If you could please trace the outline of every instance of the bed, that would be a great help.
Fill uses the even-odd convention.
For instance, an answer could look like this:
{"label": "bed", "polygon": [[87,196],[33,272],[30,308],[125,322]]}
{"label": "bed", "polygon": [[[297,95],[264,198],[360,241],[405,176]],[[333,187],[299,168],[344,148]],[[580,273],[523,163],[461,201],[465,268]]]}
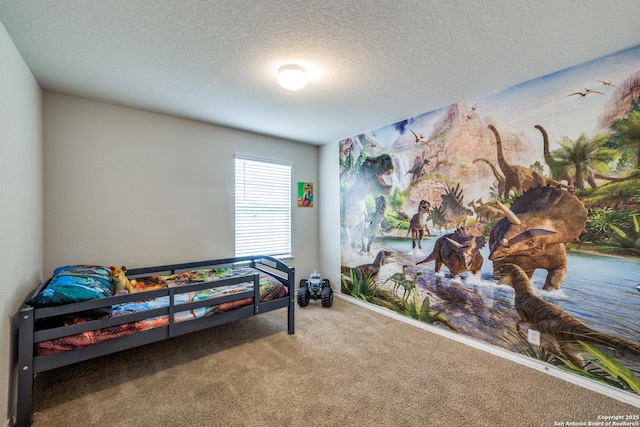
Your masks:
{"label": "bed", "polygon": [[109,266],[64,266],[57,269],[50,279],[37,288],[25,301],[18,314],[18,382],[16,427],[31,426],[33,411],[33,387],[36,374],[49,370],[204,329],[279,309],[287,309],[287,332],[294,335],[294,269],[278,259],[268,256],[249,256],[243,257],[132,269],[126,272],[134,292],[114,294],[106,278]]}

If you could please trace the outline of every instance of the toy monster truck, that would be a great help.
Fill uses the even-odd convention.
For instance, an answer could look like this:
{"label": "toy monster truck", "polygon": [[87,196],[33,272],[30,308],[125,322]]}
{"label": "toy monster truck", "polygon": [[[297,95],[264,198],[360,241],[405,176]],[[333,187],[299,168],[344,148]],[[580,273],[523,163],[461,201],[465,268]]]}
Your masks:
{"label": "toy monster truck", "polygon": [[308,305],[311,298],[315,299],[321,299],[322,305],[324,307],[331,307],[333,300],[333,292],[328,279],[322,279],[321,275],[316,270],[310,275],[309,279],[303,279],[300,281],[300,285],[297,296],[297,301],[300,307],[304,307]]}

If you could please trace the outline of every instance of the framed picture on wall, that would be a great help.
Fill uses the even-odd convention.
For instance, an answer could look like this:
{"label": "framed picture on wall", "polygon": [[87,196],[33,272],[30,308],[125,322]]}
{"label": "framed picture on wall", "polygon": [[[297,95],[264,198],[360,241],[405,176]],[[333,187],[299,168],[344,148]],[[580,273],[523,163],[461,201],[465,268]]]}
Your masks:
{"label": "framed picture on wall", "polygon": [[313,182],[298,182],[298,207],[313,207]]}

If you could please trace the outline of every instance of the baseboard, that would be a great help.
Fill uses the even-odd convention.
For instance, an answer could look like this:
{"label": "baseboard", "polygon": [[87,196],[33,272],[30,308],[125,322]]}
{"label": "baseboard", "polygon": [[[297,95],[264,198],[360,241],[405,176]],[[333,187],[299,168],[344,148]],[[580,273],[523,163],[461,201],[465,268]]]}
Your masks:
{"label": "baseboard", "polygon": [[457,341],[531,368],[604,395],[620,401],[634,406],[640,408],[640,396],[616,388],[563,370],[555,366],[533,359],[460,335],[448,331],[402,315],[371,303],[366,302],[338,292],[333,293],[338,297],[356,305],[369,309],[395,319]]}

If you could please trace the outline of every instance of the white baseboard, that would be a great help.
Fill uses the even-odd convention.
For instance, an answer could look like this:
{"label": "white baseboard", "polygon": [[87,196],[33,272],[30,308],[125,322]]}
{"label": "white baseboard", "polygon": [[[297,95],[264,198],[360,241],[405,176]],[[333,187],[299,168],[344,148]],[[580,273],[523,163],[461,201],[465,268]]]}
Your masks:
{"label": "white baseboard", "polygon": [[634,406],[640,408],[640,396],[619,389],[563,370],[555,366],[502,349],[462,335],[453,333],[417,320],[409,318],[400,314],[371,303],[366,302],[338,292],[334,292],[336,296],[349,302],[423,329],[463,343],[520,364],[559,378],[582,387],[599,393],[620,401]]}

